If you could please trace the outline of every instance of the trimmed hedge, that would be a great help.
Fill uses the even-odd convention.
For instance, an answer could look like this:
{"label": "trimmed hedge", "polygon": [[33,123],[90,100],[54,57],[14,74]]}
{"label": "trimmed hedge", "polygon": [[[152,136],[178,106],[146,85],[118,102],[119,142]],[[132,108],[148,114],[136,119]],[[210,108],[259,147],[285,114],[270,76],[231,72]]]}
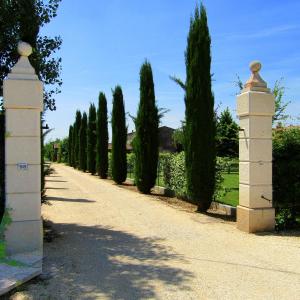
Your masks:
{"label": "trimmed hedge", "polygon": [[300,128],[295,128],[291,127],[291,128],[276,130],[273,137],[273,196],[274,206],[276,207],[279,218],[279,223],[281,222],[285,223],[283,226],[291,227],[296,221],[296,216],[300,211]]}
{"label": "trimmed hedge", "polygon": [[[177,153],[179,154],[164,153],[160,155],[160,167],[163,174],[163,179],[166,187],[174,191],[177,197],[188,199],[187,192],[186,168],[185,165],[185,153],[183,152]],[[224,171],[222,163],[222,159],[218,158],[216,166],[216,178],[214,194],[213,199],[216,200],[220,198],[224,195],[224,191],[222,187],[222,183],[224,179],[222,175]],[[194,204],[198,204],[198,200],[195,200]]]}

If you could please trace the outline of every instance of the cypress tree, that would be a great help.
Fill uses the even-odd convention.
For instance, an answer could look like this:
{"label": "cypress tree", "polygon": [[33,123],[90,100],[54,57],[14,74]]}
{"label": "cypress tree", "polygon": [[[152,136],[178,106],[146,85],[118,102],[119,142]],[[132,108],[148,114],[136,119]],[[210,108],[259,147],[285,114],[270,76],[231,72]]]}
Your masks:
{"label": "cypress tree", "polygon": [[88,124],[87,133],[87,169],[91,174],[95,174],[96,170],[96,138],[97,140],[96,133],[96,109],[94,104],[91,104],[89,110]]}
{"label": "cypress tree", "polygon": [[77,137],[76,131],[77,133],[76,129],[76,125],[75,121],[73,125],[72,128],[73,126],[72,137],[72,150],[71,148],[72,154],[72,167],[75,168],[75,161],[76,153],[75,148],[76,150],[76,135]]}
{"label": "cypress tree", "polygon": [[100,93],[99,96],[99,104],[97,114],[97,171],[100,177],[104,179],[108,178],[107,177],[108,169],[108,131],[107,108],[107,103],[106,98],[104,93]]}
{"label": "cypress tree", "polygon": [[118,184],[120,184],[126,180],[127,174],[127,163],[126,152],[127,132],[125,114],[123,98],[122,90],[120,86],[116,86],[115,90],[113,92],[113,98],[112,121],[112,177],[114,181]]}
{"label": "cypress tree", "polygon": [[134,141],[134,151],[136,159],[135,170],[135,182],[139,191],[143,193],[150,193],[151,188],[155,185],[157,173],[159,137],[158,136],[159,119],[158,110],[155,100],[154,84],[151,65],[146,61],[142,66],[140,72],[140,101],[138,109],[137,116],[135,120],[136,134]]}
{"label": "cypress tree", "polygon": [[74,128],[74,132],[75,130],[74,136],[75,140],[73,140],[74,146],[74,166],[75,168],[79,168],[79,147],[80,143],[79,138],[79,133],[81,125],[81,122],[82,116],[80,111],[76,111],[76,118]]}
{"label": "cypress tree", "polygon": [[73,150],[72,152],[73,146],[73,127],[74,126],[70,125],[69,130],[68,148],[68,155],[69,153],[68,159],[69,159],[68,161],[70,166],[72,166],[72,158]]}
{"label": "cypress tree", "polygon": [[216,162],[215,139],[216,131],[215,127],[214,104],[214,99],[211,88],[211,60],[210,47],[211,41],[208,28],[206,10],[202,4],[200,8],[196,7],[194,17],[191,18],[186,55],[186,72],[187,76],[186,87],[186,96],[185,100],[186,104],[185,150],[187,185],[187,190],[188,196],[192,201],[197,202],[199,211],[206,211],[210,206],[213,197],[215,186],[215,168]]}
{"label": "cypress tree", "polygon": [[79,133],[79,168],[83,171],[85,172],[87,168],[87,114],[84,112],[82,117],[80,130]]}

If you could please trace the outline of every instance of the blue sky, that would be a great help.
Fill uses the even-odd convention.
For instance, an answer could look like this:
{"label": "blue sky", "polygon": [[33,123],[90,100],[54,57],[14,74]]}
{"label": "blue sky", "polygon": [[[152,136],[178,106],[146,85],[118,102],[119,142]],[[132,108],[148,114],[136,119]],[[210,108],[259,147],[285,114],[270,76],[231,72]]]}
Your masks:
{"label": "blue sky", "polygon": [[[139,74],[140,66],[146,58],[151,62],[154,74],[155,90],[158,106],[170,110],[162,120],[162,124],[176,128],[184,117],[183,91],[169,79],[169,75],[175,75],[185,80],[184,54],[189,26],[190,17],[194,10],[197,1],[161,0],[142,1],[134,0],[90,0],[80,1],[62,0],[57,17],[43,28],[42,34],[51,35],[61,35],[64,44],[58,54],[62,57],[62,76],[63,82],[62,93],[57,96],[57,111],[46,113],[47,122],[51,128],[55,128],[47,138],[52,139],[67,136],[69,125],[74,122],[76,108],[86,112],[91,102],[97,103],[99,91],[104,91],[107,97],[109,111],[111,111],[112,94],[110,90],[120,83],[123,90],[126,111],[135,116],[139,98]],[[263,66],[261,75],[271,88],[277,79],[283,78],[283,82],[286,87],[286,100],[292,101],[287,112],[294,116],[300,115],[300,1],[296,0],[279,1],[275,0],[254,0],[250,1],[228,0],[207,0],[203,2],[206,7],[212,42],[212,72],[214,76],[213,89],[216,105],[220,105],[220,111],[228,106],[235,116],[236,95],[237,89],[234,83],[237,73],[245,83],[249,76],[249,62],[257,59],[261,61]],[[128,116],[129,132],[134,128],[131,120]]]}

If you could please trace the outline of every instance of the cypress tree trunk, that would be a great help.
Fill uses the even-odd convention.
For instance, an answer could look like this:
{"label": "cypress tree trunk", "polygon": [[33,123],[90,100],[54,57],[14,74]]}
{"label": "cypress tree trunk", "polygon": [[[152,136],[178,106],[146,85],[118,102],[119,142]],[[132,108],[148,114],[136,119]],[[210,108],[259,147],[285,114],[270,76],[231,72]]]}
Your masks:
{"label": "cypress tree trunk", "polygon": [[82,116],[80,111],[77,111],[76,113],[75,128],[75,152],[74,159],[75,167],[78,168],[79,168],[79,148],[80,142],[79,137],[79,133],[81,125]]}
{"label": "cypress tree trunk", "polygon": [[99,98],[99,105],[97,113],[97,170],[98,174],[101,178],[105,179],[107,178],[108,170],[108,131],[107,108],[107,103],[106,98],[104,93],[100,93]]}
{"label": "cypress tree trunk", "polygon": [[155,98],[154,85],[151,65],[146,61],[142,66],[140,72],[140,101],[136,121],[135,119],[136,135],[134,141],[134,150],[136,158],[135,171],[135,182],[139,191],[143,193],[150,193],[151,189],[155,185],[157,173],[158,157],[158,149],[159,143],[158,130],[159,122],[158,109],[155,102]]}
{"label": "cypress tree trunk", "polygon": [[120,86],[117,86],[113,92],[113,99],[112,122],[112,177],[114,181],[118,184],[120,184],[126,180],[127,174],[127,163],[126,152],[127,132],[124,106],[122,90]]}
{"label": "cypress tree trunk", "polygon": [[96,109],[94,104],[91,104],[89,110],[88,124],[87,135],[87,169],[91,174],[95,174],[96,170]]}
{"label": "cypress tree trunk", "polygon": [[79,149],[79,166],[81,170],[85,172],[87,168],[87,115],[84,111],[82,118],[81,127],[80,126],[79,137],[79,142],[80,140]]}
{"label": "cypress tree trunk", "polygon": [[202,4],[200,8],[196,7],[195,14],[191,20],[186,53],[186,71],[187,75],[186,90],[186,113],[185,141],[187,186],[188,197],[193,201],[198,204],[198,211],[206,211],[210,206],[213,197],[215,186],[215,166],[216,162],[215,145],[215,130],[214,99],[211,88],[211,63],[210,46],[211,42],[207,22],[207,17],[205,9]]}
{"label": "cypress tree trunk", "polygon": [[72,166],[72,161],[73,157],[72,159],[73,150],[72,152],[73,146],[73,128],[72,124],[69,128],[69,132],[68,147],[68,156],[69,154],[68,159],[69,165]]}

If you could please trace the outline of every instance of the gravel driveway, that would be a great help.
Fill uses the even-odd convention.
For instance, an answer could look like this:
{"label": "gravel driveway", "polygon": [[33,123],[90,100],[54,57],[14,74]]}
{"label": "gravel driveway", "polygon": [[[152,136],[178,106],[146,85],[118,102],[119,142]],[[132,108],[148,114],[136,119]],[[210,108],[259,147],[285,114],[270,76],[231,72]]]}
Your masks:
{"label": "gravel driveway", "polygon": [[49,205],[43,205],[43,215],[58,235],[53,241],[45,244],[44,274],[40,280],[35,280],[10,296],[10,299],[187,299],[300,299],[300,233],[292,233],[288,235],[270,234],[247,234],[236,230],[235,223],[170,207],[154,196],[146,196],[115,185],[108,181],[78,171],[66,166],[54,164],[55,173],[47,179]]}

